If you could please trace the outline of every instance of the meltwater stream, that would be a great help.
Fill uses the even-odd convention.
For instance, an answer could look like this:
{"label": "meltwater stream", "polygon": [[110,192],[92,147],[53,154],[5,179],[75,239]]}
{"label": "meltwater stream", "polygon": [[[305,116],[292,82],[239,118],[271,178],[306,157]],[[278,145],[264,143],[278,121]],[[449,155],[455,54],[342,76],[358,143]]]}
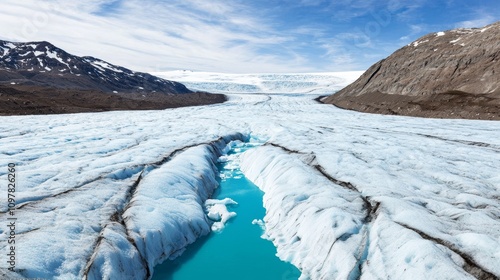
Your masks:
{"label": "meltwater stream", "polygon": [[221,174],[221,184],[212,198],[217,199],[232,198],[238,205],[228,205],[228,210],[238,215],[229,220],[224,228],[219,232],[212,232],[207,236],[201,238],[189,246],[183,254],[173,261],[167,260],[163,264],[156,266],[152,280],[182,280],[205,279],[230,280],[239,279],[252,280],[256,279],[263,280],[288,280],[297,279],[300,275],[299,270],[289,263],[281,261],[276,255],[276,249],[271,242],[262,238],[263,230],[255,221],[261,221],[266,213],[262,203],[263,197],[263,192],[243,175],[239,168],[238,155],[248,149],[256,145],[251,143],[236,143],[218,165]]}

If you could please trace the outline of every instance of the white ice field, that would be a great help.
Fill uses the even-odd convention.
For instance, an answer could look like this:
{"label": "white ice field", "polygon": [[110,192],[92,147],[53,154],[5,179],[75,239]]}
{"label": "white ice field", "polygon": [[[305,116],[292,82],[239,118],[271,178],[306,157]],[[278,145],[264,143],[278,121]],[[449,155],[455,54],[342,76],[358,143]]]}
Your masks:
{"label": "white ice field", "polygon": [[216,93],[286,93],[293,94],[297,93],[308,94],[330,94],[339,90],[346,86],[358,78],[364,71],[336,72],[308,73],[258,74],[233,74],[209,72],[197,72],[182,70],[177,71],[157,72],[152,74],[165,79],[181,82],[191,89]]}
{"label": "white ice field", "polygon": [[[181,254],[185,247],[210,231],[212,224],[203,205],[217,184],[215,161],[230,140],[246,140],[250,135],[265,140],[267,144],[247,151],[240,159],[245,175],[264,191],[266,234],[278,248],[278,256],[299,268],[304,279],[494,279],[500,276],[500,121],[443,120],[367,114],[344,110],[314,102],[315,95],[233,94],[225,104],[155,111],[113,112],[60,115],[0,117],[0,214],[2,221],[0,240],[0,278],[31,277],[54,279],[144,279],[151,275],[156,264]],[[9,237],[7,203],[8,163],[16,163],[16,196],[15,274],[8,270]]]}

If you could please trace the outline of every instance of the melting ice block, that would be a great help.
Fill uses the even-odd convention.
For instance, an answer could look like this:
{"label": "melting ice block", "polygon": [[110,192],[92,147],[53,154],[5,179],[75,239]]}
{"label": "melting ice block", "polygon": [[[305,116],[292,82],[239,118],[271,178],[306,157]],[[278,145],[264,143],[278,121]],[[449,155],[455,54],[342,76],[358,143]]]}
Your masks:
{"label": "melting ice block", "polygon": [[214,223],[211,227],[212,231],[219,232],[223,229],[226,222],[233,217],[237,215],[235,212],[229,212],[226,205],[235,205],[238,203],[233,200],[229,198],[226,198],[221,200],[215,199],[210,199],[206,200],[205,204],[207,215]]}

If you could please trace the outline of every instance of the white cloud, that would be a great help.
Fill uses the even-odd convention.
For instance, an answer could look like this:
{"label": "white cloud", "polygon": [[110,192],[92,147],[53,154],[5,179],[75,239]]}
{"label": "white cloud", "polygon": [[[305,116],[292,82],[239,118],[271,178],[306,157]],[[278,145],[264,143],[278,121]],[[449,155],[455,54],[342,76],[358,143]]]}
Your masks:
{"label": "white cloud", "polygon": [[455,24],[455,28],[479,28],[485,26],[494,22],[496,18],[488,14],[482,14],[481,16],[468,20],[459,22]]}
{"label": "white cloud", "polygon": [[322,59],[336,66],[339,71],[346,71],[352,69],[362,69],[363,67],[359,62],[359,58],[364,55],[363,52],[363,48],[356,47],[353,42],[360,39],[360,34],[348,33],[342,33],[330,38],[321,38],[315,41],[326,52],[322,55]]}
{"label": "white cloud", "polygon": [[405,44],[416,39],[416,36],[420,36],[424,33],[428,33],[436,30],[431,30],[428,25],[424,24],[411,24],[409,25],[410,33],[404,36],[400,37],[400,41],[401,41]]}
{"label": "white cloud", "polygon": [[[425,19],[432,17],[432,13],[426,14],[424,8],[429,0],[390,0],[386,1],[324,0],[271,0],[266,3],[262,1],[224,0],[90,0],[86,1],[68,0],[3,0],[0,4],[0,39],[15,41],[35,41],[46,40],[73,54],[94,56],[138,71],[160,71],[182,69],[206,71],[243,73],[256,72],[298,72],[360,70],[370,66],[375,61],[388,55],[403,42],[427,32],[451,28],[456,20],[447,19],[447,23],[427,25]],[[467,20],[457,23],[457,27],[479,27],[494,21],[495,17],[483,12],[472,11],[471,15],[460,15]]]}
{"label": "white cloud", "polygon": [[[311,67],[303,66],[303,60],[295,53],[287,53],[287,49],[281,46],[293,43],[294,37],[283,36],[268,23],[253,14],[239,3],[220,0],[207,2],[199,0],[179,1],[156,1],[122,0],[111,13],[102,16],[102,6],[116,1],[95,0],[82,2],[78,1],[45,1],[27,0],[23,1],[5,0],[0,5],[0,24],[7,33],[1,33],[0,38],[17,41],[32,41],[47,40],[75,55],[90,55],[140,71],[152,71],[176,69],[186,69],[229,72],[258,72],[311,71]],[[271,54],[262,52],[262,49],[282,49],[284,53]]]}

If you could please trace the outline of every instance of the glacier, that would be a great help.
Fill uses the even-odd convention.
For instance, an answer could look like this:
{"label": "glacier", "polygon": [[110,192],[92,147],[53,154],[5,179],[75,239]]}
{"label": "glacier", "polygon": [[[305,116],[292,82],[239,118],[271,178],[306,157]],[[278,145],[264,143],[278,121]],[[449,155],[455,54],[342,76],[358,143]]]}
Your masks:
{"label": "glacier", "polygon": [[304,94],[330,94],[339,90],[346,86],[361,76],[364,71],[330,72],[308,73],[287,73],[277,74],[273,73],[267,74],[233,74],[210,72],[197,72],[185,70],[175,70],[177,71],[155,72],[153,74],[162,78],[181,82],[193,91],[203,91],[215,93],[282,93],[295,94],[299,93]]}
{"label": "glacier", "polygon": [[[205,203],[217,186],[217,171],[214,163],[232,140],[246,140],[253,135],[266,140],[263,146],[250,149],[241,156],[241,167],[247,177],[263,190],[266,215],[263,220],[264,236],[275,244],[280,258],[290,262],[301,270],[301,279],[475,279],[494,279],[500,277],[500,123],[492,121],[429,119],[369,114],[343,110],[314,101],[318,94],[239,94],[229,94],[229,101],[222,104],[154,111],[114,112],[59,115],[0,117],[0,182],[7,182],[7,167],[10,162],[17,165],[16,207],[14,211],[17,222],[16,242],[17,272],[9,272],[4,261],[0,266],[0,278],[98,279],[102,278],[147,279],[154,273],[154,266],[177,256],[199,237],[210,232],[212,223],[205,210]],[[7,219],[6,188],[1,190],[0,217]],[[7,228],[0,228],[0,252],[7,252]]]}

